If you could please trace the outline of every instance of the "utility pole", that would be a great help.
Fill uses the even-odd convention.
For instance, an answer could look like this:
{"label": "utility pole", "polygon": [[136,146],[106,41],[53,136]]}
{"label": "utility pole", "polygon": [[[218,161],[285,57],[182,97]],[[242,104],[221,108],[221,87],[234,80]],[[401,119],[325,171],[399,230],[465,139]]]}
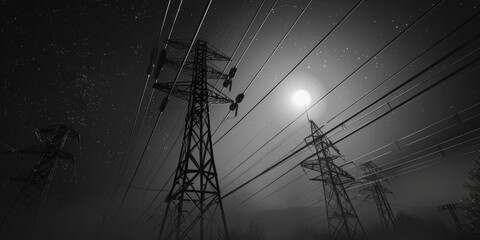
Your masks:
{"label": "utility pole", "polygon": [[441,205],[439,210],[442,211],[446,211],[448,210],[451,215],[455,225],[457,232],[461,232],[461,227],[460,222],[458,216],[457,216],[455,211],[457,208],[457,204],[443,204],[445,205]]}
{"label": "utility pole", "polygon": [[384,179],[378,173],[380,169],[377,165],[370,161],[364,163],[359,166],[367,175],[366,179],[368,180],[367,185],[359,192],[362,194],[366,194],[365,200],[372,199],[375,201],[380,217],[382,223],[388,236],[392,236],[396,230],[396,226],[395,217],[389,202],[386,196],[386,193],[393,194],[390,190],[384,187],[381,183]]}
{"label": "utility pole", "polygon": [[329,233],[331,239],[340,240],[350,240],[367,239],[366,235],[354,208],[345,189],[344,184],[349,181],[354,181],[353,177],[334,163],[334,160],[342,157],[339,150],[332,143],[323,133],[313,121],[309,120],[312,134],[305,139],[305,143],[313,145],[316,152],[316,158],[307,160],[301,163],[302,168],[309,169],[320,173],[320,175],[310,180],[322,182],[324,190],[325,201]]}
{"label": "utility pole", "polygon": [[[24,183],[14,202],[1,222],[0,229],[7,232],[7,236],[9,236],[13,226],[19,225],[21,228],[15,230],[20,231],[24,234],[29,234],[29,230],[33,231],[34,225],[36,220],[38,209],[46,200],[49,187],[52,182],[53,176],[60,160],[67,160],[74,161],[74,156],[64,148],[67,139],[72,138],[77,140],[81,139],[79,133],[71,127],[64,125],[56,124],[36,131],[37,136],[41,143],[27,148],[13,151],[22,154],[27,154],[41,157],[32,170],[14,177],[10,180]],[[28,215],[31,215],[32,219],[28,219]]]}
{"label": "utility pole", "polygon": [[[228,239],[228,233],[214,158],[210,127],[209,104],[230,104],[234,102],[211,84],[207,80],[232,80],[229,76],[214,68],[209,62],[214,61],[229,61],[229,58],[209,46],[205,41],[197,40],[189,55],[189,59],[185,64],[183,70],[191,75],[191,81],[179,81],[175,83],[155,83],[154,88],[167,92],[171,92],[175,96],[188,101],[188,110],[185,120],[185,128],[180,157],[173,180],[173,185],[165,200],[167,204],[160,230],[159,239]],[[188,51],[190,42],[168,41],[169,45],[179,50]],[[174,60],[166,59],[166,65],[174,68],[182,65]]]}

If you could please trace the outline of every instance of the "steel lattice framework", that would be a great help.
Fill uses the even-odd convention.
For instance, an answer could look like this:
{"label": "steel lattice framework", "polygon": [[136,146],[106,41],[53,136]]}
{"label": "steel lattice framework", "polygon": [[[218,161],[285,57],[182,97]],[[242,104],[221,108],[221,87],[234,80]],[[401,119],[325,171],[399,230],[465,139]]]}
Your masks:
{"label": "steel lattice framework", "polygon": [[[213,103],[229,103],[234,102],[206,81],[212,79],[225,78],[208,65],[209,61],[226,61],[230,59],[217,52],[204,41],[198,40],[190,54],[194,57],[189,59],[184,70],[190,74],[192,78],[190,82],[168,83],[155,84],[154,88],[169,92],[174,87],[172,94],[189,101],[188,110],[185,120],[185,128],[180,157],[176,170],[171,190],[165,200],[167,204],[158,239],[228,239],[227,226],[220,194],[220,190],[214,158],[210,127],[209,105]],[[187,43],[175,41],[168,41],[171,45],[180,49],[186,49]],[[168,60],[166,64],[174,62]]]}
{"label": "steel lattice framework", "polygon": [[[48,189],[52,181],[55,170],[60,160],[67,160],[74,161],[74,156],[64,148],[67,139],[71,138],[79,140],[80,136],[78,132],[69,126],[56,124],[36,131],[37,136],[41,143],[30,147],[14,151],[20,154],[27,154],[41,157],[32,170],[14,177],[10,180],[24,183],[14,202],[3,219],[1,224],[1,228],[8,224],[8,231],[10,231],[12,226],[15,225],[16,220],[23,220],[22,225],[25,224],[22,228],[24,232],[26,226],[34,224],[37,216],[38,207],[46,201]],[[25,218],[20,219],[19,216],[29,213],[32,215],[32,221]]]}
{"label": "steel lattice framework", "polygon": [[392,194],[392,192],[388,189],[382,185],[383,178],[379,175],[380,169],[377,165],[370,161],[363,163],[360,167],[367,175],[366,179],[368,180],[367,185],[359,192],[362,194],[366,194],[365,200],[374,200],[378,210],[383,227],[384,226],[386,233],[390,236],[392,236],[396,230],[395,217],[389,202],[386,195],[387,193]]}
{"label": "steel lattice framework", "polygon": [[311,144],[316,152],[316,158],[307,160],[301,163],[302,168],[309,169],[320,173],[320,175],[309,180],[321,181],[323,185],[329,233],[332,239],[346,240],[361,239],[367,239],[365,233],[354,208],[347,193],[343,184],[354,179],[350,174],[343,170],[334,163],[334,160],[342,157],[339,151],[312,120],[309,120],[312,134],[304,140],[308,143],[306,144]]}

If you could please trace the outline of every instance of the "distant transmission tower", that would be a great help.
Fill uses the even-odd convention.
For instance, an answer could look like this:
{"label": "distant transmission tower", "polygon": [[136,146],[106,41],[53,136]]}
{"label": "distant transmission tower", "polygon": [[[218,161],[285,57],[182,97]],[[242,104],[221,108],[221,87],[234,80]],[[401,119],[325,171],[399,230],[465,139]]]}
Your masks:
{"label": "distant transmission tower", "polygon": [[347,181],[354,181],[353,177],[334,163],[334,160],[341,157],[339,150],[332,143],[323,133],[313,121],[309,120],[312,134],[304,140],[309,144],[313,143],[316,153],[317,158],[307,160],[301,163],[301,167],[315,171],[320,172],[319,176],[310,180],[321,181],[323,184],[328,225],[329,232],[331,239],[346,240],[367,239],[366,235],[343,184]]}
{"label": "distant transmission tower", "polygon": [[461,232],[461,227],[459,219],[455,211],[457,208],[457,204],[443,204],[445,205],[441,205],[439,210],[442,211],[446,211],[448,210],[451,215],[455,225],[457,232]]}
{"label": "distant transmission tower", "polygon": [[[185,120],[185,129],[180,157],[171,189],[166,199],[167,204],[158,239],[228,239],[227,226],[220,194],[220,190],[214,158],[210,127],[209,104],[233,104],[232,100],[215,88],[208,80],[215,80],[219,79],[230,80],[228,76],[207,63],[211,61],[228,61],[229,58],[218,52],[211,47],[205,41],[197,40],[183,69],[191,75],[191,81],[180,81],[176,83],[155,83],[154,88],[167,92],[173,89],[172,94],[189,102],[188,110]],[[169,41],[169,45],[181,50],[188,51],[190,43],[177,41]],[[178,68],[182,63],[167,59],[166,64]]]}
{"label": "distant transmission tower", "polygon": [[386,192],[392,194],[392,192],[381,184],[383,178],[378,173],[380,169],[377,165],[370,161],[364,163],[359,166],[367,175],[368,185],[359,192],[362,194],[366,194],[365,200],[369,199],[373,199],[375,202],[383,225],[387,234],[392,236],[396,229],[395,217],[389,202],[386,196]]}
{"label": "distant transmission tower", "polygon": [[[74,161],[74,156],[64,148],[67,138],[71,138],[79,140],[80,136],[78,132],[69,126],[56,124],[36,131],[37,136],[41,143],[30,147],[11,152],[17,152],[21,154],[28,154],[41,157],[32,170],[14,177],[11,180],[24,183],[14,202],[3,219],[0,226],[1,230],[10,233],[12,226],[22,226],[20,230],[26,233],[33,228],[35,223],[39,206],[43,204],[46,200],[49,187],[52,182],[53,176],[60,160],[67,160]],[[27,219],[29,214],[32,219]],[[33,226],[29,230],[28,226]]]}

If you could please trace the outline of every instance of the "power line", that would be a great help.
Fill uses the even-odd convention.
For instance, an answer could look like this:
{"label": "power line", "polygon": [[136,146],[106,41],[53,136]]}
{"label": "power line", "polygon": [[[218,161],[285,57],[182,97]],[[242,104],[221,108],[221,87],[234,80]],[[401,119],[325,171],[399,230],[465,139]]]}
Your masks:
{"label": "power line", "polygon": [[[386,115],[404,105],[408,103],[422,94],[437,86],[454,75],[477,62],[480,60],[480,57],[479,57],[460,68],[454,71],[438,81],[410,97],[405,100],[397,105],[393,107],[390,104],[390,109],[364,124],[359,127],[353,131],[328,145],[334,145],[342,141],[366,127],[382,118]],[[263,175],[280,165],[309,146],[311,144],[306,144],[306,145],[295,151],[288,156],[264,170],[249,180],[229,192],[222,197],[224,198],[232,194]],[[312,154],[304,159],[303,161],[307,160],[315,156],[315,154]]]}
{"label": "power line", "polygon": [[[293,133],[289,135],[291,136],[286,136],[283,140],[278,143],[277,146],[272,149],[268,152],[261,158],[258,160],[252,165],[245,170],[235,178],[231,181],[225,187],[229,186],[232,183],[236,180],[242,175],[246,172],[247,172],[259,163],[264,159],[271,153],[273,152],[290,138],[300,132],[298,129],[297,131],[293,131]],[[270,142],[266,142],[259,148],[251,154],[239,164],[227,173],[220,181],[224,180],[227,177],[240,167],[250,159],[258,152]]]}
{"label": "power line", "polygon": [[[153,206],[153,204],[158,198],[165,188],[167,184],[173,176],[175,172],[176,171],[172,171],[172,173],[165,183],[164,184],[161,189],[155,196],[154,198],[147,207],[135,224],[133,225],[132,230],[133,232],[136,227],[146,215],[148,211],[149,208]],[[166,156],[163,162],[164,162],[169,158],[170,154],[176,145],[180,136],[181,136],[184,129],[183,127],[182,130],[183,131],[180,131],[175,140],[175,141],[169,151],[168,151]],[[154,179],[159,172],[160,169],[159,168],[152,179]],[[153,180],[148,187],[149,188],[151,187]]]}
{"label": "power line", "polygon": [[[388,144],[382,146],[378,148],[360,156],[340,166],[341,167],[345,166],[350,163],[354,163],[358,160],[364,157],[372,154],[386,148],[390,146],[396,146],[396,149],[383,153],[375,157],[369,159],[368,161],[372,161],[379,158],[399,150],[431,137],[444,132],[449,129],[460,125],[468,121],[476,118],[480,116],[480,113],[465,119],[457,120],[459,118],[459,114],[463,113],[468,110],[480,105],[480,103],[478,103],[461,111],[460,111],[453,115],[436,122],[425,127],[412,133],[398,139]],[[444,121],[453,119],[457,122],[430,134],[416,139],[408,143],[401,145],[400,142],[401,141],[419,133],[440,124],[446,122]]]}
{"label": "power line", "polygon": [[267,92],[267,94],[262,97],[259,102],[256,103],[247,113],[219,138],[212,144],[214,145],[217,143],[222,139],[235,127],[247,116],[270,94],[302,63],[327,37],[339,26],[348,18],[351,14],[364,0],[361,0],[341,19],[339,23],[332,28],[311,50],[285,75],[272,89]]}
{"label": "power line", "polygon": [[[406,65],[391,75],[385,80],[370,91],[358,99],[352,104],[339,113],[329,120],[326,124],[332,121],[339,116],[339,115],[347,110],[367,96],[391,79],[396,76],[402,71],[415,62],[423,56],[429,51],[438,45],[447,38],[464,26],[470,21],[477,16],[480,12],[478,12],[469,18],[435,43],[424,51],[414,59]],[[384,95],[376,101],[370,104],[359,112],[336,126],[335,128],[328,131],[324,134],[328,134],[336,128],[344,126],[345,123],[355,117],[359,114],[388,96],[389,95],[407,84],[412,81],[421,74],[426,72],[436,65],[438,63],[444,60],[448,57],[452,55],[457,51],[475,40],[479,36],[477,35],[459,47],[458,47],[445,56],[429,66],[419,73],[404,82],[395,88]],[[256,151],[259,151],[263,147],[270,142],[277,136],[284,131],[302,116],[304,114],[300,114],[299,116],[287,125],[281,130],[271,138]],[[312,107],[321,101],[319,99]]]}
{"label": "power line", "polygon": [[[253,17],[250,21],[240,40],[234,50],[231,57],[226,64],[223,70],[222,69],[222,74],[217,80],[214,86],[215,87],[216,87],[221,78],[221,77],[225,72],[232,60],[239,48],[245,38],[251,27],[258,15],[261,9],[265,2],[265,0],[262,0],[261,4],[260,4],[255,13]],[[245,53],[248,49],[248,46],[244,51]],[[259,27],[260,30],[263,25]]]}
{"label": "power line", "polygon": [[[144,86],[140,100],[137,109],[132,127],[130,131],[130,135],[123,156],[120,166],[119,170],[123,169],[120,178],[120,182],[124,175],[128,164],[128,160],[131,156],[131,150],[127,157],[126,157],[129,150],[131,146],[132,140],[140,111],[148,84],[150,77],[152,73],[153,67],[155,63],[155,59],[157,54],[159,40],[163,32],[164,24],[165,26],[166,19],[170,6],[171,0],[169,0],[166,9],[162,23],[153,48],[152,49],[150,62],[147,68],[147,73]],[[116,187],[113,195],[115,195],[119,187]],[[134,142],[133,140],[133,145],[135,145],[136,137]],[[148,112],[148,107],[145,111]],[[143,119],[141,125],[143,125]],[[141,126],[139,130],[141,132]],[[127,163],[124,162],[127,160]],[[125,166],[122,165],[125,163]],[[150,100],[148,104],[150,104]],[[173,30],[173,25],[172,28]]]}
{"label": "power line", "polygon": [[[477,103],[463,110],[458,112],[452,116],[447,118],[445,118],[437,122],[405,136],[389,144],[385,145],[386,146],[392,145],[393,144],[399,142],[400,139],[405,139],[412,135],[417,134],[430,128],[441,123],[445,122],[445,120],[452,119],[456,119],[459,114],[464,113],[469,110],[479,105],[480,105],[480,103]],[[464,123],[477,117],[480,116],[480,114],[477,114],[473,116],[465,119],[457,120],[461,122],[456,122],[456,123],[441,130],[420,138],[422,140],[437,134],[451,128],[451,127],[458,126],[458,124],[463,123]],[[267,195],[268,196],[269,196],[277,192],[296,180],[296,178],[285,185],[273,192]],[[418,139],[401,146],[401,148],[402,148],[413,144],[419,142],[419,140]],[[395,151],[391,151],[386,153],[381,155],[381,156],[385,156],[394,152]],[[438,147],[439,144],[435,144],[435,145],[431,147],[424,150],[420,151],[421,152],[434,147]],[[372,161],[377,158],[372,158],[365,162],[368,162]],[[419,153],[415,153],[407,156],[412,156]],[[385,147],[383,147],[378,148],[381,149]],[[369,153],[374,152],[373,150]],[[343,166],[347,165],[348,164],[344,164]],[[364,154],[362,157],[365,156]],[[302,175],[298,176],[301,177]],[[444,143],[439,143],[442,144]],[[398,161],[401,159],[397,160]]]}
{"label": "power line", "polygon": [[[237,62],[234,67],[235,69],[242,60],[248,50],[253,42],[256,38],[257,35],[263,27],[266,21],[272,12],[278,1],[279,0],[275,0],[275,1],[270,8],[269,12],[266,14],[262,22],[247,46],[243,52],[241,56]],[[228,117],[230,112],[231,111],[228,111],[224,118],[221,121],[217,127],[212,134],[212,136],[214,136],[220,127]],[[236,50],[234,50],[234,56],[233,54],[231,60],[234,57]],[[240,45],[240,42],[237,46],[237,49]],[[224,72],[225,71],[227,67],[225,67],[223,71]],[[215,83],[215,87],[217,85],[218,81]],[[231,81],[230,86],[233,85]],[[245,31],[246,35],[247,31]],[[252,21],[253,23],[253,18]],[[242,39],[243,41],[243,36]],[[222,90],[223,92],[223,87]]]}
{"label": "power line", "polygon": [[470,17],[441,38],[432,45],[426,49],[420,54],[407,64],[403,67],[398,70],[393,74],[387,78],[378,85],[365,94],[361,97],[355,101],[343,110],[338,113],[325,123],[324,125],[328,124],[340,115],[362,100],[387,82],[392,79],[405,69],[413,64],[428,52],[437,46],[446,39],[451,36],[457,31],[463,27],[469,22],[480,14],[480,12],[477,12],[477,13]]}
{"label": "power line", "polygon": [[[454,115],[454,119],[456,115],[459,119],[458,114],[462,113],[480,104],[478,104],[478,103],[465,109],[461,111]],[[453,63],[446,68],[441,71],[444,71],[448,69],[452,66],[459,62],[461,60],[458,60]],[[478,116],[479,115],[476,115],[471,117],[464,120],[462,121],[464,122],[472,119]],[[418,139],[410,143],[403,145],[406,146],[410,145],[419,141]],[[434,133],[422,138],[423,139],[439,133],[440,131],[435,133]],[[252,196],[248,197],[250,198],[257,194],[259,192],[255,192]],[[444,119],[434,124],[435,125],[444,121]],[[407,137],[413,135],[411,134],[410,134],[405,137],[404,137],[400,139],[404,139]],[[438,72],[436,75],[426,80],[427,81],[439,74]],[[397,144],[399,140],[395,141],[393,142]],[[398,96],[401,96],[405,94],[405,92],[403,93]],[[415,134],[419,132],[420,131],[417,131],[412,134]],[[434,145],[434,147],[438,147],[438,143],[437,145]],[[387,154],[382,154],[383,157]],[[412,89],[410,89],[406,91],[407,92],[411,90]],[[385,147],[380,147],[380,149],[384,148]],[[465,57],[460,58],[463,59],[467,57]],[[424,128],[421,130],[425,130],[426,128]],[[415,154],[411,154],[407,156],[407,157],[411,155]],[[372,159],[368,161],[375,160],[373,159]],[[343,166],[347,165],[348,164],[344,164]],[[434,125],[430,125],[430,126],[427,127],[433,126]],[[392,150],[391,152],[387,152],[389,153],[393,152]],[[469,56],[470,54],[466,55]],[[392,101],[395,100],[394,98]],[[453,125],[456,126],[457,124]],[[293,167],[292,169],[289,170],[293,170]],[[445,130],[449,128],[444,129]]]}
{"label": "power line", "polygon": [[191,43],[186,53],[182,63],[172,84],[171,88],[166,97],[163,98],[159,113],[158,113],[155,124],[152,130],[146,143],[139,161],[135,169],[132,177],[129,182],[127,189],[124,194],[121,201],[120,206],[119,206],[115,215],[117,215],[123,204],[125,200],[131,185],[141,164],[152,137],[155,131],[160,119],[163,114],[166,107],[169,99],[178,80],[184,66],[187,60],[189,54],[195,42],[199,32],[203,24],[203,22],[208,12],[212,2],[212,0],[210,0],[207,5],[204,11],[201,19],[198,25],[195,33],[191,41]]}

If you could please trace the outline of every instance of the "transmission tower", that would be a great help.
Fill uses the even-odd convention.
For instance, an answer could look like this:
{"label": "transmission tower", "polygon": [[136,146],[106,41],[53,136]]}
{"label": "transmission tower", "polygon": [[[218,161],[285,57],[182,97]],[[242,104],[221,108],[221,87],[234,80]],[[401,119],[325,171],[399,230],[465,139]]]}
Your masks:
{"label": "transmission tower", "polygon": [[367,175],[366,179],[368,180],[367,186],[363,188],[360,192],[362,194],[366,194],[365,200],[373,199],[375,201],[381,220],[383,226],[384,226],[386,232],[390,237],[396,230],[395,217],[389,202],[386,196],[386,193],[392,194],[392,192],[380,183],[384,180],[378,173],[380,169],[377,165],[370,161],[364,163],[359,166]]}
{"label": "transmission tower", "polygon": [[457,216],[455,211],[457,208],[457,204],[443,204],[445,205],[441,205],[439,210],[442,211],[446,211],[448,210],[451,215],[455,225],[457,232],[461,232],[461,227],[460,222],[458,216]]}
{"label": "transmission tower", "polygon": [[[204,41],[197,40],[189,55],[189,59],[184,66],[183,70],[191,76],[191,81],[180,81],[176,83],[155,83],[154,88],[167,92],[172,91],[172,94],[182,99],[188,100],[188,110],[185,120],[185,128],[180,157],[176,170],[172,188],[165,200],[167,204],[158,239],[228,239],[227,226],[220,194],[220,190],[214,158],[210,127],[209,104],[233,104],[232,100],[214,87],[208,80],[231,80],[228,75],[224,74],[208,63],[212,61],[228,61],[229,58],[215,50]],[[169,41],[170,46],[183,51],[188,50],[189,42]],[[181,66],[176,60],[167,59],[166,65],[174,67]]]}
{"label": "transmission tower", "polygon": [[[46,200],[49,187],[52,182],[53,176],[60,160],[67,160],[74,161],[74,156],[64,148],[67,139],[71,138],[79,140],[80,136],[78,132],[69,126],[56,124],[42,129],[36,130],[36,134],[41,143],[33,146],[18,150],[12,151],[21,154],[27,154],[41,157],[32,170],[16,176],[10,179],[10,180],[24,183],[14,202],[9,209],[2,221],[0,227],[2,231],[6,231],[10,234],[12,226],[17,225],[22,226],[20,230],[26,233],[32,230],[36,220],[38,209]],[[27,218],[29,214],[32,218]],[[32,226],[29,230],[27,226]]]}
{"label": "transmission tower", "polygon": [[314,151],[316,151],[316,158],[307,160],[301,163],[302,168],[309,169],[320,173],[320,175],[310,180],[321,181],[323,185],[329,233],[331,238],[337,240],[346,240],[367,239],[365,233],[353,206],[343,184],[349,181],[354,181],[353,177],[334,163],[334,160],[342,157],[339,151],[323,133],[313,121],[309,120],[312,134],[304,140],[305,142],[314,146]]}

